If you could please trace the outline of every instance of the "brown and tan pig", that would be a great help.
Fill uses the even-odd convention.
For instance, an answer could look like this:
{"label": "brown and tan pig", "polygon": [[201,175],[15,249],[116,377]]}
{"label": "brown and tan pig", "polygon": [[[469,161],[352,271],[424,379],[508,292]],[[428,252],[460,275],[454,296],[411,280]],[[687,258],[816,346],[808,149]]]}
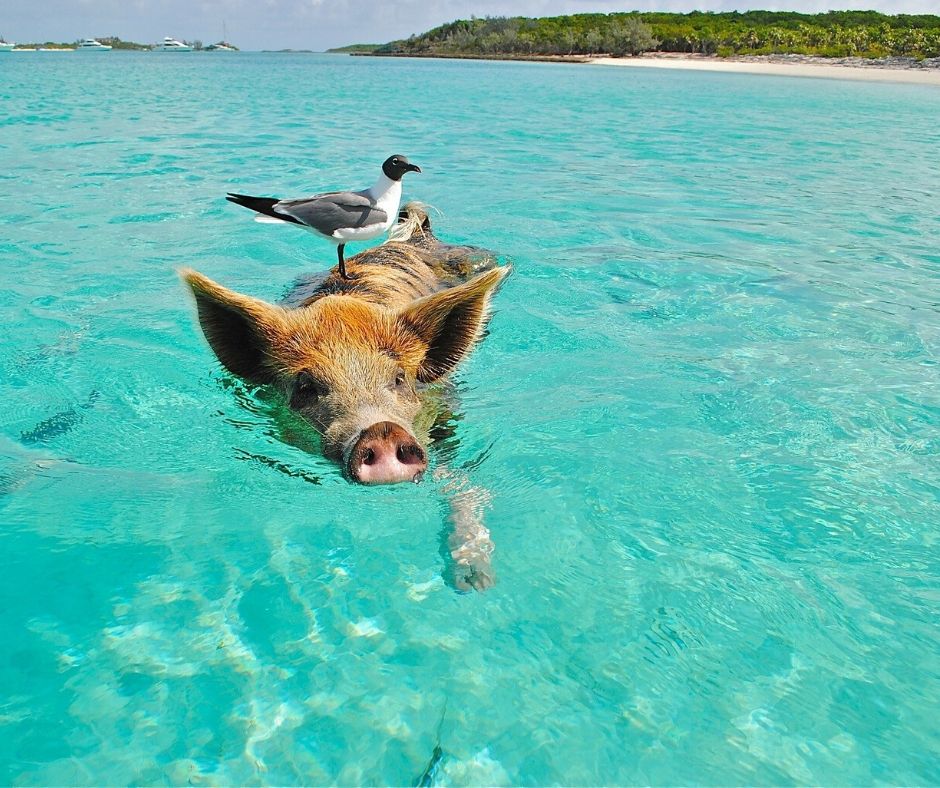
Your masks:
{"label": "brown and tan pig", "polygon": [[[428,465],[429,431],[442,413],[440,385],[480,339],[488,316],[491,296],[510,270],[479,249],[441,244],[432,233],[426,212],[416,203],[406,206],[390,241],[347,260],[348,281],[337,270],[294,293],[284,305],[277,305],[235,292],[190,269],[181,273],[195,296],[200,325],[213,351],[226,369],[250,383],[279,388],[292,409],[321,434],[324,454],[340,464],[348,479],[367,485],[419,480]],[[450,478],[454,530],[450,540],[457,587],[486,588],[493,580],[489,557],[493,547],[479,517],[479,496],[465,480]]]}

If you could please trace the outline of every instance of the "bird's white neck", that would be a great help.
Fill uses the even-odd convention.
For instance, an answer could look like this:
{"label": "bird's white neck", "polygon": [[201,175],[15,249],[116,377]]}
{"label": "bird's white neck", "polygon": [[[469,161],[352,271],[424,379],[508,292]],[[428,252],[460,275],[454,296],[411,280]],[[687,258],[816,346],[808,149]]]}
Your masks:
{"label": "bird's white neck", "polygon": [[[393,180],[382,173],[377,181],[369,190],[371,196],[376,202],[377,206],[390,213],[397,213],[401,198],[402,188],[401,180]],[[391,207],[390,212],[387,206]]]}

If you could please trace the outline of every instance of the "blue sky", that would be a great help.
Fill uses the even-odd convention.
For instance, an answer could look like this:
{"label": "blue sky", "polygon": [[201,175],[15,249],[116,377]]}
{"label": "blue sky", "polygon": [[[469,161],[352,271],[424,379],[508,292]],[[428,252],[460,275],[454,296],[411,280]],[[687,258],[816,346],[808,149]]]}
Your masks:
{"label": "blue sky", "polygon": [[819,12],[835,8],[861,8],[893,13],[940,13],[940,0],[804,0],[739,2],[735,0],[640,0],[627,4],[602,0],[2,0],[0,7],[0,35],[11,41],[69,41],[89,36],[117,35],[130,41],[153,42],[166,36],[209,42],[221,39],[224,21],[229,39],[244,49],[302,48],[320,50],[333,46],[359,42],[383,42],[415,33],[454,19],[473,15],[519,15],[540,16],[576,12],[640,10],[682,11],[697,10],[723,11],[757,8]]}

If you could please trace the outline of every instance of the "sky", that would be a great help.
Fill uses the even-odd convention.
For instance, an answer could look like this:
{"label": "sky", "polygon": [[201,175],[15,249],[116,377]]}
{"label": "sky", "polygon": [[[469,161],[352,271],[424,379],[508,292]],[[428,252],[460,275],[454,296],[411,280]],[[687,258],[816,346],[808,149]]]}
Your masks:
{"label": "sky", "polygon": [[73,41],[85,37],[116,35],[123,39],[152,44],[165,36],[208,43],[220,40],[225,29],[228,40],[245,50],[293,48],[319,50],[351,43],[381,43],[419,33],[445,22],[471,16],[544,16],[569,13],[642,10],[675,11],[726,11],[752,8],[814,12],[851,8],[897,13],[940,13],[940,0],[751,0],[627,0],[627,4],[608,0],[1,0],[0,5],[0,36],[15,42]]}

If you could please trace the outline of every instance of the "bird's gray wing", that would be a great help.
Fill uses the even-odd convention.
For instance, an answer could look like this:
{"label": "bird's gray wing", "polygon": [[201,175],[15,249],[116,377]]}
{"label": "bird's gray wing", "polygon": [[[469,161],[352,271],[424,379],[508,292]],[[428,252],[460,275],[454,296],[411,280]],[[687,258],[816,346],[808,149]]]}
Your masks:
{"label": "bird's gray wing", "polygon": [[301,199],[281,201],[273,207],[275,212],[287,215],[325,235],[331,235],[336,229],[359,227],[385,223],[388,217],[385,211],[376,207],[373,200],[368,196],[360,192],[334,192]]}

